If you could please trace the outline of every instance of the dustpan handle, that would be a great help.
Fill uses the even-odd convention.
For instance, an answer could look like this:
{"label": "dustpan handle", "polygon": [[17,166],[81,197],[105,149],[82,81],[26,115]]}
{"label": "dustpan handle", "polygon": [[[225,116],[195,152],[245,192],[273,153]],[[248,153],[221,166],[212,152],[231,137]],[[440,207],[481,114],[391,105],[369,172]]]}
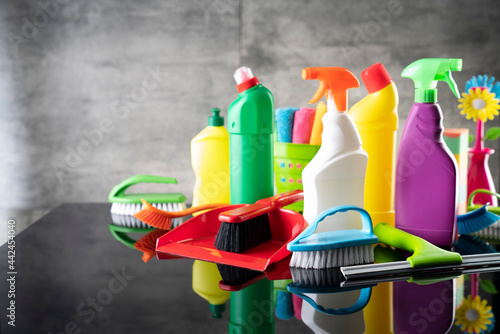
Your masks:
{"label": "dustpan handle", "polygon": [[300,240],[308,237],[316,231],[318,223],[322,221],[327,217],[335,214],[341,212],[356,211],[360,213],[362,221],[362,230],[370,234],[373,234],[373,227],[371,218],[368,212],[362,208],[352,205],[345,205],[341,206],[337,206],[326,210],[320,213],[313,221],[304,231],[300,236]]}
{"label": "dustpan handle", "polygon": [[496,196],[499,200],[500,198],[500,194],[495,193],[490,191],[486,189],[476,189],[469,195],[468,204],[469,208],[470,207],[476,204],[473,203],[473,199],[477,193],[484,193],[489,195]]}
{"label": "dustpan handle", "polygon": [[346,308],[332,309],[334,308],[326,308],[321,305],[319,305],[310,297],[303,293],[299,292],[292,292],[304,300],[308,303],[319,312],[329,315],[347,315],[358,312],[364,308],[368,303],[371,297],[372,287],[362,288],[359,296],[357,301],[352,305]]}

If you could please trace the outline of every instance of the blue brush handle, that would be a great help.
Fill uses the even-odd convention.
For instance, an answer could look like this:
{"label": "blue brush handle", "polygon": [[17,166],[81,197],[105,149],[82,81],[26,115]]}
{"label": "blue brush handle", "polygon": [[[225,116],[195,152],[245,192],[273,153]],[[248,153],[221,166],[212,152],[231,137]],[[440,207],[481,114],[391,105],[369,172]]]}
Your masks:
{"label": "blue brush handle", "polygon": [[364,308],[368,303],[371,297],[372,287],[369,287],[361,289],[360,295],[357,301],[352,305],[346,308],[335,309],[329,308],[325,308],[321,305],[317,305],[313,299],[306,295],[300,292],[292,292],[304,300],[308,303],[318,311],[325,314],[330,315],[347,315],[358,312]]}
{"label": "blue brush handle", "polygon": [[[331,236],[335,236],[338,246],[342,247],[346,247],[359,245],[360,238],[366,241],[370,240],[373,243],[379,242],[373,232],[372,220],[368,212],[362,208],[352,205],[344,205],[331,208],[321,212],[305,230],[291,242],[287,246],[288,250],[293,251],[310,251],[325,248],[323,243],[327,244],[335,240],[320,241],[319,239],[315,241],[313,246],[302,241],[314,234],[319,223],[327,217],[335,214],[341,212],[356,211],[360,213],[362,221],[362,227],[360,230],[354,229],[334,231]],[[319,233],[321,234],[325,234],[330,232]],[[363,242],[365,245],[367,242]]]}

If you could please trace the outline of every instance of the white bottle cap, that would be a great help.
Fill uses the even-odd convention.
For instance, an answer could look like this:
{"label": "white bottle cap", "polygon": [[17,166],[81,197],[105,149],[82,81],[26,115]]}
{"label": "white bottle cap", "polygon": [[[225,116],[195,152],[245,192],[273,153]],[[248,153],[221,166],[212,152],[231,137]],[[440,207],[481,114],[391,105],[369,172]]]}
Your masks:
{"label": "white bottle cap", "polygon": [[254,76],[251,69],[248,67],[242,66],[235,71],[234,76],[237,86],[238,85],[253,78]]}

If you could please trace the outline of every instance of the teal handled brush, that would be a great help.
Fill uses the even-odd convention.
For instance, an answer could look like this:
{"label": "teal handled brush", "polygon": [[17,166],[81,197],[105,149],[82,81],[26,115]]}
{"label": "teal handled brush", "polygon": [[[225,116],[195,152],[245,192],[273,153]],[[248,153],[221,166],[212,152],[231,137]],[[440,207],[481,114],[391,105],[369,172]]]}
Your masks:
{"label": "teal handled brush", "polygon": [[[378,243],[378,238],[374,235],[372,223],[370,216],[366,210],[355,206],[345,205],[331,208],[320,213],[304,231],[287,246],[288,250],[293,252],[292,258],[290,262],[290,267],[322,269],[368,263],[373,263],[374,259],[373,249],[372,245]],[[361,215],[362,225],[362,229],[358,230],[354,229],[322,232],[315,233],[319,223],[329,216],[348,211],[358,211]]]}
{"label": "teal handled brush", "polygon": [[[108,200],[112,203],[111,210],[112,222],[117,225],[134,228],[151,228],[146,224],[132,216],[144,208],[140,199],[144,199],[153,205],[153,207],[166,211],[180,211],[186,208],[185,202],[187,197],[180,193],[125,193],[128,187],[141,183],[177,184],[177,180],[173,178],[148,175],[135,175],[123,181],[119,184],[113,187],[109,195]],[[175,227],[182,223],[182,217],[172,219],[172,226]]]}
{"label": "teal handled brush", "polygon": [[457,217],[457,222],[458,232],[460,235],[465,234],[469,234],[480,231],[500,221],[500,216],[488,211],[487,204],[483,206],[465,214],[459,215]]}

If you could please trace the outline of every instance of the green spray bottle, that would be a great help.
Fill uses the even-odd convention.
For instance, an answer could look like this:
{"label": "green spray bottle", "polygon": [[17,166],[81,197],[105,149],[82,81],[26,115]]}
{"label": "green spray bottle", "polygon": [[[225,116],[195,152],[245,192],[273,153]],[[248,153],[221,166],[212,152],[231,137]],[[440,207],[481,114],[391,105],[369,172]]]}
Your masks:
{"label": "green spray bottle", "polygon": [[[239,93],[238,97],[230,106],[228,110],[228,130],[230,137],[230,204],[253,203],[260,199],[272,196],[274,191],[273,176],[273,148],[272,144],[274,100],[270,91],[260,83],[248,67],[239,67],[234,75]],[[231,293],[229,334],[249,333],[274,333],[274,321],[272,299],[272,282],[264,279],[240,291]]]}

